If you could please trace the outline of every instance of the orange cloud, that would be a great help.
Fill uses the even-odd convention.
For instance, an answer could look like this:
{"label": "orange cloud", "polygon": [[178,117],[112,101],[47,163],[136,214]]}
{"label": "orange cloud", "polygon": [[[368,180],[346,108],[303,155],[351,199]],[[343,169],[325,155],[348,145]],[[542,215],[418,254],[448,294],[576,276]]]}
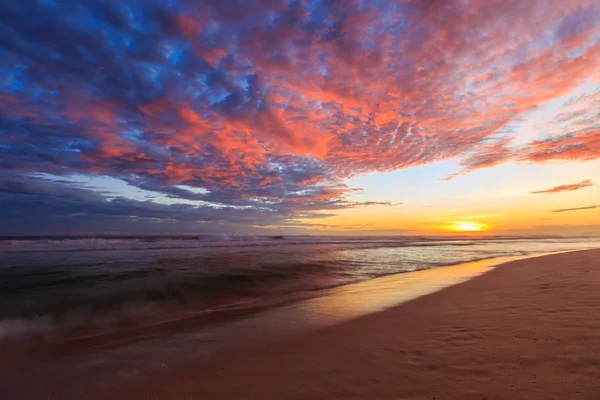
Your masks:
{"label": "orange cloud", "polygon": [[[569,105],[545,133],[524,146],[515,144],[510,125],[539,105],[562,96],[599,73],[600,53],[597,0],[535,0],[516,2],[507,0],[368,2],[363,1],[323,2],[316,11],[302,3],[277,0],[259,3],[229,0],[159,6],[139,2],[130,17],[145,16],[132,30],[128,19],[100,21],[84,35],[54,16],[35,15],[60,34],[49,43],[25,43],[26,39],[40,34],[27,24],[9,26],[23,42],[13,43],[7,65],[27,65],[13,74],[15,93],[0,100],[8,146],[0,147],[2,161],[21,170],[50,170],[62,173],[104,173],[168,195],[243,207],[262,206],[293,215],[296,209],[331,209],[342,204],[349,189],[341,183],[348,177],[375,171],[392,171],[460,156],[465,172],[494,166],[507,161],[536,162],[597,159],[600,155],[600,126],[597,121],[597,98],[586,98]],[[177,190],[174,184],[206,189],[206,195]]]}
{"label": "orange cloud", "polygon": [[535,191],[531,191],[528,193],[535,194],[540,194],[555,193],[567,191],[573,191],[582,189],[588,187],[595,185],[591,180],[587,179],[589,180],[584,180],[578,183],[572,184],[561,185],[548,189]]}

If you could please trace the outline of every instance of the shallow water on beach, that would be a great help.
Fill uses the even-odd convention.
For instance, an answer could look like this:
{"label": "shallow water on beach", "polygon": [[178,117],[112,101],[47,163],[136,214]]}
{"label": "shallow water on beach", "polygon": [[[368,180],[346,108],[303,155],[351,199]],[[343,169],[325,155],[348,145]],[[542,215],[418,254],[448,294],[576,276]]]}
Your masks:
{"label": "shallow water on beach", "polygon": [[89,335],[157,323],[167,320],[184,319],[213,312],[256,307],[285,302],[294,298],[312,296],[320,290],[385,276],[492,258],[599,247],[600,240],[591,238],[565,239],[446,240],[403,237],[228,237],[189,239],[160,238],[28,240],[0,241],[0,339],[64,335],[69,337]]}
{"label": "shallow water on beach", "polygon": [[481,275],[500,263],[536,256],[532,255],[494,258],[442,268],[433,268],[412,273],[391,275],[319,291],[319,295],[274,307],[265,307],[226,316],[216,319],[194,318],[140,328],[59,341],[40,341],[0,347],[0,354],[5,362],[0,371],[0,385],[19,398],[40,398],[51,393],[62,399],[79,399],[93,393],[106,393],[135,385],[145,385],[152,376],[177,375],[192,368],[209,368],[214,361],[283,339],[295,337],[389,308]]}

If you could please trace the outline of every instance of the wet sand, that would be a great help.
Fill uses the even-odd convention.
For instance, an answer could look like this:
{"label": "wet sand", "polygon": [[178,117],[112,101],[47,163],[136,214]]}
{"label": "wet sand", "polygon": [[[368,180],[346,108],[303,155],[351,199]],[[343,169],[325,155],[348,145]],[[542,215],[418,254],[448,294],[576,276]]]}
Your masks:
{"label": "wet sand", "polygon": [[100,393],[99,398],[146,399],[475,399],[599,399],[600,392],[600,249],[540,257],[507,263],[479,277],[393,308],[312,333],[231,355],[209,365],[188,366],[184,369],[173,371],[117,394]]}

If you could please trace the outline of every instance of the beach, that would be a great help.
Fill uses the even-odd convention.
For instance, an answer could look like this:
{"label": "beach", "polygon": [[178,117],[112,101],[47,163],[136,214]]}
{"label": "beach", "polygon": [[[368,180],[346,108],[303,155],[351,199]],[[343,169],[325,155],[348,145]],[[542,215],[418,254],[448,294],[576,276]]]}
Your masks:
{"label": "beach", "polygon": [[[120,392],[109,398],[135,399],[515,399],[597,399],[600,391],[600,321],[597,317],[600,301],[600,249],[546,256],[508,263],[474,279],[396,307],[313,333],[230,356],[208,366],[187,367]],[[96,398],[108,398],[103,394]]]}
{"label": "beach", "polygon": [[327,290],[314,297],[283,305],[213,317],[214,321],[196,318],[152,327],[144,327],[70,340],[49,339],[22,344],[4,342],[0,347],[3,362],[0,369],[0,389],[11,399],[287,399],[568,399],[596,399],[600,386],[600,322],[596,317],[600,302],[600,250],[584,250],[512,260],[518,257],[501,258],[389,276]]}
{"label": "beach", "polygon": [[81,0],[0,1],[0,238],[0,400],[378,400],[600,399],[600,64],[600,0],[491,1],[359,0]]}

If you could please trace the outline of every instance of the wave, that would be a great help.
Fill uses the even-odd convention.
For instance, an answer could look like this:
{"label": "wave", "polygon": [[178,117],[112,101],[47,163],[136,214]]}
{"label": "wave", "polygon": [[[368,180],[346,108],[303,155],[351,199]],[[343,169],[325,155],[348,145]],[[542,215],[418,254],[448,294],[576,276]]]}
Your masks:
{"label": "wave", "polygon": [[100,238],[57,239],[19,240],[0,240],[0,252],[31,252],[54,251],[82,251],[105,250],[133,250],[156,249],[216,247],[241,246],[267,246],[290,245],[325,244],[376,243],[394,243],[399,244],[406,243],[407,239],[387,239],[381,238],[377,239],[369,238],[360,240],[355,238],[306,236],[302,237],[270,236],[254,236],[221,234],[223,235],[204,235],[186,238],[130,238],[122,239]]}
{"label": "wave", "polygon": [[[78,276],[57,274],[51,277],[46,273],[29,269],[26,275],[13,280],[12,285],[5,281],[3,287],[6,293],[24,291],[40,296],[43,301],[31,301],[3,311],[3,318],[32,319],[44,321],[96,320],[121,316],[143,315],[148,312],[159,313],[163,306],[197,310],[244,299],[262,298],[266,296],[284,296],[291,293],[320,290],[384,276],[490,259],[500,255],[491,253],[463,257],[454,261],[422,260],[417,266],[413,263],[397,264],[381,268],[356,264],[349,260],[297,263],[281,265],[276,268],[263,267],[236,269],[219,269],[209,273],[199,275],[183,274],[169,277],[162,268],[146,268],[139,270],[121,270],[108,273],[101,270]],[[515,252],[510,255],[522,255],[528,252]],[[89,291],[79,291],[80,287],[88,287]],[[55,296],[60,291],[65,296]],[[76,295],[67,295],[75,291]],[[79,269],[76,264],[72,268]]]}
{"label": "wave", "polygon": [[[208,277],[194,281],[165,282],[159,281],[149,287],[137,286],[136,290],[125,294],[109,293],[101,297],[82,298],[57,304],[47,304],[43,307],[36,307],[34,312],[24,312],[0,319],[0,343],[33,339],[50,340],[70,338],[109,333],[125,329],[136,328],[203,316],[220,312],[235,310],[244,311],[257,307],[273,305],[313,296],[314,292],[375,278],[458,264],[438,263],[423,264],[420,268],[391,271],[376,271],[363,275],[344,274],[339,271],[327,271],[329,266],[325,264],[296,264],[284,271],[258,270],[231,272]],[[498,255],[483,255],[463,259],[461,263],[466,263],[496,258]],[[319,279],[324,272],[336,278],[323,281]],[[305,278],[312,276],[318,279],[298,282],[297,278]],[[516,252],[521,256],[529,252]]]}
{"label": "wave", "polygon": [[[219,313],[232,312],[245,312],[284,303],[286,299],[266,299],[238,300],[208,308],[184,312],[175,312],[171,309],[164,309],[160,313],[155,305],[150,303],[137,303],[127,304],[109,313],[72,312],[58,317],[54,315],[45,315],[29,317],[19,317],[0,320],[0,344],[20,342],[25,343],[31,340],[52,341],[91,338],[122,331],[151,328],[205,317]],[[290,296],[289,301],[294,297]]]}
{"label": "wave", "polygon": [[[13,308],[0,319],[0,342],[7,340],[50,339],[89,335],[161,323],[166,319],[174,321],[230,309],[246,310],[261,304],[274,304],[308,295],[312,292],[384,276],[478,261],[500,257],[532,254],[536,251],[514,250],[503,252],[482,252],[478,254],[464,254],[452,261],[441,258],[430,259],[391,268],[377,268],[373,265],[365,270],[353,269],[361,263],[353,264],[346,259],[330,262],[289,264],[284,268],[263,268],[222,271],[200,277],[183,276],[176,279],[164,279],[159,270],[155,271],[144,270],[138,272],[145,274],[156,272],[156,278],[143,283],[135,279],[135,272],[130,271],[111,277],[122,283],[125,275],[133,280],[126,291],[101,290],[80,292],[80,297],[65,296],[48,298],[44,301]],[[26,288],[21,285],[19,289],[34,289],[36,293],[69,292],[64,281],[45,280],[42,285]],[[85,287],[89,280],[102,280],[97,276],[92,279],[88,276],[68,283],[77,286]]]}
{"label": "wave", "polygon": [[203,235],[192,237],[175,238],[163,237],[115,238],[94,237],[84,238],[66,238],[22,239],[0,240],[0,252],[33,252],[78,251],[125,250],[177,249],[215,247],[238,247],[296,245],[353,245],[390,246],[413,246],[417,247],[436,246],[471,246],[483,241],[493,241],[498,239],[463,240],[430,238],[422,237],[392,237],[370,236],[357,237],[339,236],[285,236],[281,235],[263,236],[224,234],[217,235]]}
{"label": "wave", "polygon": [[[92,334],[113,332],[119,330],[162,323],[166,319],[173,321],[234,309],[241,310],[288,301],[293,298],[305,296],[314,291],[335,287],[357,281],[356,277],[338,275],[335,280],[319,280],[327,269],[327,264],[297,264],[280,271],[267,269],[231,271],[201,278],[171,281],[158,278],[144,284],[128,286],[128,292],[92,291],[83,297],[64,296],[41,304],[35,304],[14,309],[0,320],[0,342],[17,340],[65,338]],[[55,281],[34,289],[39,292],[53,292],[58,289]],[[70,282],[76,285],[86,283],[84,278],[80,281]]]}
{"label": "wave", "polygon": [[[300,235],[291,236],[277,235],[263,236],[231,234],[204,235],[172,237],[163,236],[115,237],[49,237],[0,239],[0,253],[9,252],[84,251],[107,250],[131,250],[224,247],[259,246],[338,244],[388,246],[470,246],[483,242],[513,242],[523,240],[533,240],[526,237],[482,237],[478,238],[407,236],[322,236]],[[535,239],[547,242],[561,242],[566,239],[536,237]]]}
{"label": "wave", "polygon": [[[252,304],[268,299],[285,299],[315,291],[383,276],[507,256],[598,247],[598,239],[513,241],[496,239],[484,240],[442,240],[438,238],[410,237],[353,237],[203,235],[194,237],[80,238],[40,238],[24,240],[3,240],[0,246],[13,250],[0,258],[0,337],[17,338],[21,335],[51,335],[66,331],[72,332],[109,331],[123,327],[144,325],[166,318],[186,318],[186,315],[209,312],[232,304]],[[44,254],[43,251],[62,251],[200,248],[213,246],[224,248],[208,252],[163,251],[159,254],[139,252],[125,253],[118,252],[63,254]],[[278,246],[299,244],[311,246],[275,247],[234,250],[229,246]],[[333,246],[314,247],[313,244],[337,244]],[[25,251],[37,254],[15,253]]]}

